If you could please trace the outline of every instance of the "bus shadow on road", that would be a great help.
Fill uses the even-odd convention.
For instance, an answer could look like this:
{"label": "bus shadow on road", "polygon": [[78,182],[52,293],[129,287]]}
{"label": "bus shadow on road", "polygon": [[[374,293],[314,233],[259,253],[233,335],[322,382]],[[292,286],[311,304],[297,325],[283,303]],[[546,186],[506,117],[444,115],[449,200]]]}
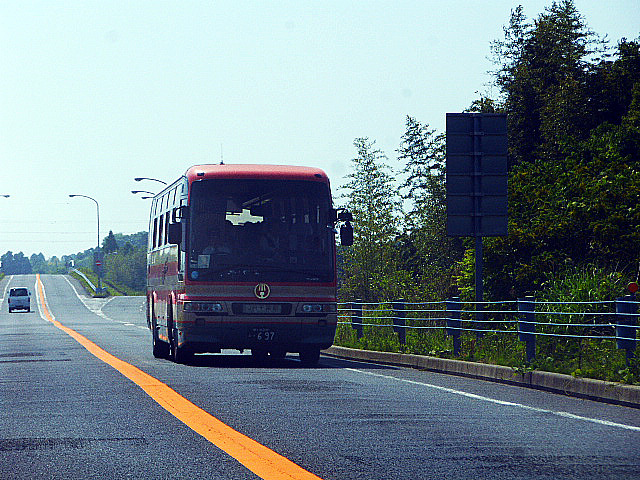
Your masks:
{"label": "bus shadow on road", "polygon": [[322,356],[317,365],[306,365],[299,361],[297,355],[289,355],[281,359],[271,359],[259,362],[254,359],[251,355],[245,354],[197,354],[186,364],[191,367],[210,368],[263,368],[316,370],[320,369],[335,369],[354,368],[354,366],[364,367],[368,369],[377,370],[396,370],[398,367],[387,365],[376,364],[347,360],[325,356]]}

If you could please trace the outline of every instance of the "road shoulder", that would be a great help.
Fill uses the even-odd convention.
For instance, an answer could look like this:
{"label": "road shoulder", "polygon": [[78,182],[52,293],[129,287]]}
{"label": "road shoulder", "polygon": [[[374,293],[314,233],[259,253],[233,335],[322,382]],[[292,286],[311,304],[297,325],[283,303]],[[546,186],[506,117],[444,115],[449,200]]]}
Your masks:
{"label": "road shoulder", "polygon": [[566,395],[636,408],[640,408],[640,386],[635,386],[584,378],[579,378],[568,375],[539,371],[529,371],[521,372],[509,367],[433,357],[398,353],[351,349],[345,347],[333,346],[328,349],[324,350],[323,354],[341,358],[401,366],[442,373],[456,375],[543,390]]}

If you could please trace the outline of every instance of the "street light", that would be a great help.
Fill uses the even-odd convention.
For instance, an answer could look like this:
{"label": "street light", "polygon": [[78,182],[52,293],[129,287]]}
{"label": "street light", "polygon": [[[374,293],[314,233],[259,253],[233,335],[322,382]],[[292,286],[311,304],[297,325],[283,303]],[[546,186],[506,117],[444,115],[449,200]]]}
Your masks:
{"label": "street light", "polygon": [[[97,201],[93,198],[89,196],[78,194],[69,194],[69,197],[81,197],[86,198],[91,200],[96,203],[97,221],[97,250],[98,256],[100,251],[100,234],[99,211],[99,205]],[[98,293],[102,293],[101,278],[101,270],[99,267],[98,272]]]}
{"label": "street light", "polygon": [[[1,194],[0,197],[9,198],[10,196],[11,195],[5,194]],[[0,268],[2,268],[2,263],[0,260]]]}
{"label": "street light", "polygon": [[132,194],[143,193],[150,194],[155,196],[155,193],[150,191],[142,190],[132,190],[131,192]]}
{"label": "street light", "polygon": [[165,182],[161,180],[153,178],[145,177],[137,177],[133,179],[138,182],[142,180],[147,180],[154,181],[167,185],[167,182]]}

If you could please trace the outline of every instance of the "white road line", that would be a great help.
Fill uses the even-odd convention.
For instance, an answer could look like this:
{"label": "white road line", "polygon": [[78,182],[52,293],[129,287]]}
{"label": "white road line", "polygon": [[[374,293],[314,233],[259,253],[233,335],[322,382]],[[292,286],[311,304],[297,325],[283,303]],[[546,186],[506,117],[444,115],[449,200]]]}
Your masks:
{"label": "white road line", "polygon": [[114,297],[111,298],[106,302],[99,308],[96,308],[96,306],[92,305],[84,298],[79,294],[75,287],[66,276],[62,276],[72,288],[78,299],[82,302],[85,307],[93,313],[104,318],[111,319],[107,317],[101,310],[102,307],[108,303],[113,300]]}
{"label": "white road line", "polygon": [[388,379],[410,384],[422,386],[465,397],[480,401],[488,402],[503,406],[508,406],[520,408],[538,413],[550,414],[575,420],[585,421],[602,425],[640,432],[640,427],[612,422],[610,421],[576,415],[567,412],[557,411],[533,407],[513,402],[505,401],[466,392],[449,388],[431,384],[379,374],[358,369],[346,368],[347,370],[376,377]]}
{"label": "white road line", "polygon": [[7,283],[5,286],[0,304],[1,305],[3,304],[6,297],[6,294],[10,284],[13,278],[13,275],[10,275],[8,279]]}
{"label": "white road line", "polygon": [[[112,297],[105,302],[101,304],[98,309],[97,305],[92,305],[83,298],[78,292],[75,287],[66,276],[63,277],[72,288],[76,295],[79,300],[83,303],[85,307],[93,313],[103,318],[116,323],[120,323],[126,326],[137,326],[131,323],[119,320],[116,320],[106,315],[101,309],[117,297]],[[143,330],[148,330],[148,327],[139,327],[145,329]]]}

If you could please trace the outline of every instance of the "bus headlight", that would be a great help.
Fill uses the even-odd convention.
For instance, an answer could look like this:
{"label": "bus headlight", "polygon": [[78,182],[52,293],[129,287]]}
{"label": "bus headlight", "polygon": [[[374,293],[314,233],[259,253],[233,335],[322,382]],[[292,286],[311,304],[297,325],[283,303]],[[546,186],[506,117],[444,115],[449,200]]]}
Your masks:
{"label": "bus headlight", "polygon": [[336,304],[330,303],[332,304],[318,304],[306,303],[301,305],[300,311],[305,314],[319,314],[336,313]]}

